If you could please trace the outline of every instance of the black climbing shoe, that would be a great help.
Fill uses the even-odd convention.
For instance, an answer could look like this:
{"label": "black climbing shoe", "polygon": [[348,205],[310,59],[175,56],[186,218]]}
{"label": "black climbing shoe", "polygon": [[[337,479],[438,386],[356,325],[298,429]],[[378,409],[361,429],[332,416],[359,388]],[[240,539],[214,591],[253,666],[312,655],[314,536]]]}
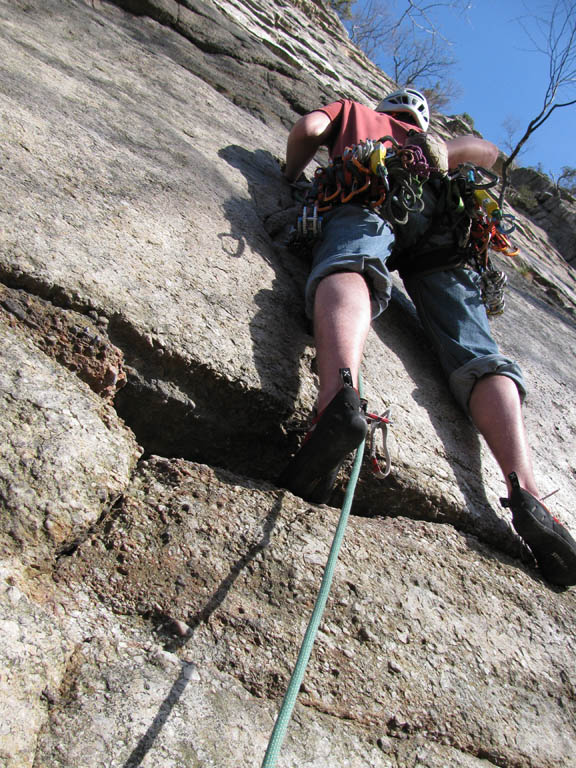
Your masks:
{"label": "black climbing shoe", "polygon": [[549,513],[545,506],[531,494],[520,487],[516,473],[510,473],[509,478],[512,485],[512,492],[509,499],[501,499],[502,505],[511,509],[513,526],[531,550],[543,574],[551,583],[561,586],[568,586],[576,584],[576,542],[565,527]]}
{"label": "black climbing shoe", "polygon": [[[299,450],[291,460],[278,481],[278,485],[305,499],[314,503],[326,503],[329,498],[340,467],[347,455],[357,448],[366,436],[367,424],[361,400],[356,390],[348,382],[344,387],[340,390],[319,417]],[[346,376],[347,369],[343,370],[343,378],[345,382],[349,380]]]}

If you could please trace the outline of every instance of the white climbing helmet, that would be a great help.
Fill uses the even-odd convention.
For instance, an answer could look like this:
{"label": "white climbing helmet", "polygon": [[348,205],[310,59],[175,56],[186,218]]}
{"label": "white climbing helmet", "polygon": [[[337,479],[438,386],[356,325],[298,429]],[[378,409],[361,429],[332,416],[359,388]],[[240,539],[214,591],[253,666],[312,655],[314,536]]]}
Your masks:
{"label": "white climbing helmet", "polygon": [[380,104],[376,107],[376,111],[388,113],[389,112],[408,112],[412,114],[417,122],[418,126],[424,131],[428,130],[430,122],[430,115],[427,101],[423,94],[416,90],[407,88],[393,93],[385,97]]}

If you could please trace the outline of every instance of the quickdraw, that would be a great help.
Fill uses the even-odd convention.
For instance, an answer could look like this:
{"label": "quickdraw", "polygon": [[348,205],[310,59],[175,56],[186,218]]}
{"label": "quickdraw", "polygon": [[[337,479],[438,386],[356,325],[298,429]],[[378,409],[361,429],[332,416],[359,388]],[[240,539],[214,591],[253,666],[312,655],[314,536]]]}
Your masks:
{"label": "quickdraw", "polygon": [[458,178],[464,186],[459,187],[451,204],[458,210],[465,211],[470,223],[458,241],[458,253],[462,254],[462,264],[470,264],[482,277],[482,295],[488,315],[493,316],[503,313],[505,305],[504,293],[507,282],[506,274],[494,267],[488,254],[489,250],[512,257],[519,253],[511,244],[507,236],[515,229],[514,217],[501,211],[497,201],[488,191],[498,183],[498,177],[485,169],[469,164],[462,164],[451,174],[430,164],[421,146],[412,143],[402,147],[392,136],[384,136],[377,141],[367,140],[346,148],[341,157],[334,158],[327,167],[317,169],[310,187],[307,192],[292,240],[293,246],[308,248],[322,233],[323,214],[340,205],[353,202],[372,209],[385,220],[396,232],[409,222],[410,215],[424,211],[423,186],[432,177],[444,177],[448,184]]}
{"label": "quickdraw", "polygon": [[372,209],[391,223],[402,224],[407,222],[409,213],[423,210],[422,185],[433,171],[420,147],[415,145],[401,146],[392,136],[385,136],[376,141],[368,140],[346,148],[341,157],[334,158],[327,167],[317,169],[303,205],[302,212],[298,219],[296,237],[304,241],[318,238],[322,229],[322,214],[332,210],[335,206],[353,201]]}
{"label": "quickdraw", "polygon": [[[388,426],[393,423],[390,417],[391,408],[388,408],[383,414],[379,415],[371,413],[366,413],[366,417],[369,424],[369,453],[372,470],[373,475],[379,479],[384,479],[390,474],[391,468],[391,459],[389,450],[387,444],[388,430]],[[376,434],[379,429],[382,434],[382,451],[384,462],[384,468],[382,469],[376,443]]]}
{"label": "quickdraw", "polygon": [[[476,268],[482,279],[482,296],[488,316],[501,315],[505,308],[504,294],[508,279],[503,271],[495,269],[488,254],[488,249],[512,257],[518,255],[519,249],[513,247],[506,236],[515,230],[514,216],[503,214],[495,198],[487,191],[497,183],[497,177],[482,169],[483,173],[493,177],[487,182],[483,183],[477,179],[478,167],[461,166],[460,171],[467,171],[468,179],[474,186],[473,194],[475,205],[472,215],[472,222],[468,247]],[[509,226],[504,229],[504,221],[509,221]]]}

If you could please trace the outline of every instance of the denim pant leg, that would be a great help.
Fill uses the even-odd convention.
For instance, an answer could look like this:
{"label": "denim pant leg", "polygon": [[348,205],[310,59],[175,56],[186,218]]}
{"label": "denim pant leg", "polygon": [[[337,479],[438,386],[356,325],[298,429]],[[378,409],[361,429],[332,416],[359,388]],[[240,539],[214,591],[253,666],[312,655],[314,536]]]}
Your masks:
{"label": "denim pant leg", "polygon": [[488,318],[481,297],[479,275],[471,270],[460,268],[423,275],[416,275],[405,279],[404,284],[415,306],[422,325],[438,356],[452,391],[464,411],[468,413],[468,404],[473,387],[479,379],[488,374],[506,375],[516,382],[521,399],[525,397],[526,389],[521,369],[516,362],[502,355],[492,336]]}
{"label": "denim pant leg", "polygon": [[372,211],[354,204],[347,204],[337,207],[323,217],[323,234],[314,249],[312,267],[306,286],[306,312],[310,319],[313,315],[314,296],[319,282],[328,275],[339,272],[357,272],[363,275],[370,290],[372,318],[374,318],[386,309],[391,295],[391,277],[386,265],[390,245],[393,241],[393,236],[382,218]]}

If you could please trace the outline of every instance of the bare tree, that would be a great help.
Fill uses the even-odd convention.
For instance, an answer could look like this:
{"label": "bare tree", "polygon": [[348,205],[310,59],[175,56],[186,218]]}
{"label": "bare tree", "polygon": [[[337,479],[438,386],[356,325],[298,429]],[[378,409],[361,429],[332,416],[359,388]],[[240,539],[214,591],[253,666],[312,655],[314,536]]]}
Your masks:
{"label": "bare tree", "polygon": [[371,59],[376,58],[379,50],[386,48],[391,33],[398,23],[389,10],[389,5],[383,0],[369,0],[361,10],[353,11],[348,18],[349,22],[347,25],[351,40]]}
{"label": "bare tree", "polygon": [[451,8],[454,10],[463,12],[472,8],[473,3],[466,0],[440,0],[429,2],[422,0],[418,1],[414,0],[404,0],[404,9],[401,13],[398,19],[398,23],[402,24],[407,21],[415,27],[428,31],[437,30],[436,22],[433,20],[434,12],[437,8]]}
{"label": "bare tree", "polygon": [[438,81],[429,87],[422,88],[421,90],[427,101],[431,111],[440,112],[445,112],[452,102],[461,96],[461,86],[453,80],[444,76]]}
{"label": "bare tree", "polygon": [[[513,153],[518,141],[518,135],[522,129],[521,121],[516,117],[509,115],[502,121],[501,125],[504,132],[504,137],[501,143],[504,150],[509,154]],[[527,149],[524,147],[518,152],[517,156],[520,156]]]}
{"label": "bare tree", "polygon": [[412,86],[418,83],[428,83],[439,77],[444,77],[453,66],[456,61],[449,51],[449,43],[442,38],[435,29],[420,36],[415,33],[414,29],[397,27],[391,33],[387,47],[393,63],[393,69],[392,76],[394,81],[404,86]]}
{"label": "bare tree", "polygon": [[502,205],[508,182],[508,170],[534,132],[545,123],[556,110],[576,104],[576,0],[555,0],[547,17],[532,16],[519,22],[533,44],[536,51],[546,57],[548,65],[548,83],[539,112],[528,124],[523,134],[502,166],[502,185],[499,204]]}
{"label": "bare tree", "polygon": [[576,195],[576,168],[568,166],[563,166],[560,174],[556,182],[556,188],[559,192],[561,188],[565,189],[572,195]]}
{"label": "bare tree", "polygon": [[399,13],[394,14],[390,9],[390,3],[385,0],[370,0],[359,10],[351,13],[347,25],[352,40],[372,61],[382,57],[390,62],[390,75],[399,86],[404,87],[417,85],[422,89],[427,88],[437,96],[437,100],[446,105],[456,90],[454,83],[447,79],[447,74],[456,61],[450,51],[450,42],[440,32],[433,18],[434,11],[442,6],[464,11],[470,7],[470,3],[463,0],[449,0],[434,2],[402,0]]}

